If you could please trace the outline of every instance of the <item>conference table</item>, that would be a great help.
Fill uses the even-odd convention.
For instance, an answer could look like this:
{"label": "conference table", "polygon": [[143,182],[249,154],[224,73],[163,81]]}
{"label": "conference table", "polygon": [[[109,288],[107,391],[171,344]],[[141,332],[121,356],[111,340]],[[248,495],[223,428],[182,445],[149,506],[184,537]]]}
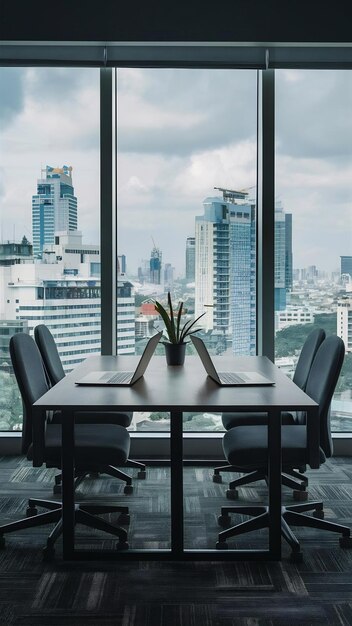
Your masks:
{"label": "conference table", "polygon": [[[165,356],[153,356],[144,376],[131,387],[105,386],[80,386],[76,384],[88,372],[97,371],[134,370],[139,358],[134,356],[90,356],[33,404],[34,420],[42,420],[45,411],[58,410],[62,411],[62,497],[63,519],[63,560],[115,559],[124,560],[152,559],[159,560],[281,560],[281,411],[307,411],[307,442],[311,468],[319,467],[319,425],[317,404],[299,388],[266,357],[214,357],[214,363],[219,371],[257,371],[275,382],[274,386],[221,387],[208,377],[198,356],[187,356],[183,366],[167,366]],[[98,549],[79,549],[75,546],[74,443],[74,412],[80,410],[111,411],[117,408],[122,411],[161,411],[170,413],[170,477],[171,531],[170,548],[161,550],[137,550],[132,547],[125,551]],[[214,536],[214,549],[201,550],[184,549],[183,448],[182,412],[225,412],[229,411],[260,411],[268,413],[268,488],[269,528],[268,547],[261,550],[215,550],[215,544],[218,536]]]}

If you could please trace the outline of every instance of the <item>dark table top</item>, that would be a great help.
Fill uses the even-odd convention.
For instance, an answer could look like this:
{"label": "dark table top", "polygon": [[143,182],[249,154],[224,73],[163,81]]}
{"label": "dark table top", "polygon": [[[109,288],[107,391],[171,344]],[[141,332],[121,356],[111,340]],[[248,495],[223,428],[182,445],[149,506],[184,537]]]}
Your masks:
{"label": "dark table top", "polygon": [[299,388],[266,357],[213,357],[218,371],[257,371],[275,382],[275,386],[235,387],[221,387],[208,377],[198,356],[187,356],[184,366],[168,367],[164,356],[153,356],[144,376],[131,387],[101,386],[79,386],[74,383],[91,371],[134,370],[139,358],[135,356],[93,356],[88,358],[38,400],[34,406],[49,409],[83,409],[98,408],[102,410],[114,410],[118,407],[124,410],[137,411],[143,410],[166,411],[211,411],[218,412],[234,410],[260,410],[265,411],[275,408],[291,410],[304,410],[316,407],[316,403]]}

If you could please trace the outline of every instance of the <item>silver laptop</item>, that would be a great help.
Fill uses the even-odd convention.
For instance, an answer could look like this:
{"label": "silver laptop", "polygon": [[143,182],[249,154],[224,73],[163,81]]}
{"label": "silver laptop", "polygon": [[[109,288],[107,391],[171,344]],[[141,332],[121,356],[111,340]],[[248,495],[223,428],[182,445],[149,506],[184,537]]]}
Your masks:
{"label": "silver laptop", "polygon": [[75,383],[78,385],[100,385],[130,386],[132,385],[143,376],[159,341],[163,333],[160,332],[149,339],[137,366],[134,372],[130,371],[93,371],[86,375],[80,380]]}
{"label": "silver laptop", "polygon": [[247,386],[270,385],[274,385],[275,383],[257,372],[248,371],[230,372],[217,372],[213,362],[204,343],[200,338],[191,335],[191,339],[198,353],[208,375],[211,378],[217,383],[222,386]]}

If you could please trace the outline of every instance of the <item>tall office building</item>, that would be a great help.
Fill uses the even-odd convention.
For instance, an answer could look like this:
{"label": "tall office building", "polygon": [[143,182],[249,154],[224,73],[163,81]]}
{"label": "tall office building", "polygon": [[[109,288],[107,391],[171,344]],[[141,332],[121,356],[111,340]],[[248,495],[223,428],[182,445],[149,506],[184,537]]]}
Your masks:
{"label": "tall office building", "polygon": [[293,262],[292,239],[292,213],[286,213],[285,216],[285,284],[286,290],[292,290],[293,284]]}
{"label": "tall office building", "polygon": [[125,274],[126,272],[126,257],[123,253],[122,255],[118,255],[117,260],[117,271],[118,275]]}
{"label": "tall office building", "polygon": [[154,246],[151,252],[150,261],[150,282],[156,284],[161,284],[162,274],[161,275],[162,259],[162,253],[160,249]]}
{"label": "tall office building", "polygon": [[256,326],[255,321],[256,300],[255,245],[255,205],[246,201],[247,193],[221,189],[224,198],[216,197],[205,198],[204,205],[204,215],[196,217],[195,230],[195,317],[207,310],[203,323],[207,331],[231,341],[233,353],[238,355],[255,353]]}
{"label": "tall office building", "polygon": [[55,232],[60,231],[72,231],[77,230],[77,201],[72,183],[72,167],[64,165],[62,168],[54,168],[47,165],[45,170],[41,173],[46,175],[37,181],[37,193],[32,196],[32,215],[33,249],[35,256],[41,257],[47,245],[55,244]]}
{"label": "tall office building", "polygon": [[169,263],[166,263],[164,269],[164,287],[165,291],[171,291],[173,290],[174,278],[174,270],[173,266]]}
{"label": "tall office building", "polygon": [[348,274],[352,277],[352,256],[342,256],[340,257],[341,261],[341,276],[344,274]]}
{"label": "tall office building", "polygon": [[[99,246],[82,244],[81,232],[75,232],[55,233],[56,244],[48,245],[40,261],[35,261],[30,254],[31,246],[26,245],[20,254],[16,248],[21,248],[20,244],[6,244],[0,247],[0,286],[4,295],[0,303],[0,336],[6,332],[9,324],[25,322],[27,330],[32,335],[36,325],[43,323],[49,327],[55,339],[65,371],[70,371],[87,356],[93,354],[100,354],[101,332],[100,265]],[[117,354],[135,354],[135,303],[133,287],[128,281],[119,279],[117,286]]]}
{"label": "tall office building", "polygon": [[293,270],[292,251],[292,214],[286,214],[282,206],[281,202],[277,202],[275,206],[275,311],[282,311],[286,309],[287,299],[287,292],[292,289],[292,274]]}
{"label": "tall office building", "polygon": [[337,335],[343,339],[345,346],[346,352],[351,353],[352,351],[352,297],[345,297],[338,301],[337,312]]}
{"label": "tall office building", "polygon": [[195,279],[195,237],[188,237],[186,241],[186,264],[185,277],[187,281],[193,282]]}

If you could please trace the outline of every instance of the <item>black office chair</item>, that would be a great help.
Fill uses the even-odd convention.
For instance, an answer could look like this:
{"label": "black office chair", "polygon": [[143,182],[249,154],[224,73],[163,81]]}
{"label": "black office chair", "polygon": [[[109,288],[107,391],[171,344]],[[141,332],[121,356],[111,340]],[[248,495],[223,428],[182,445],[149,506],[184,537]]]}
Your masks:
{"label": "black office chair", "polygon": [[[49,329],[46,325],[40,324],[34,330],[34,336],[42,357],[49,384],[53,386],[66,376],[62,364],[54,338]],[[119,412],[121,411],[107,412],[81,411],[76,413],[75,419],[76,423],[85,424],[117,424],[126,428],[130,426],[133,416],[133,412]],[[116,478],[123,480],[126,484],[124,492],[128,494],[132,493],[133,489],[131,476],[116,468],[111,468],[107,466],[104,472]],[[146,476],[146,469],[144,464],[128,458],[125,466],[139,469],[137,477],[144,480]],[[61,473],[55,477],[54,494],[61,493]],[[76,476],[76,486],[85,479],[85,475]],[[59,414],[55,414],[53,422],[59,422],[60,418]]]}
{"label": "black office chair", "polygon": [[[325,337],[325,331],[322,329],[315,329],[310,333],[306,339],[297,362],[293,379],[296,385],[305,390],[310,370],[315,356],[318,349]],[[267,424],[267,413],[245,412],[236,412],[234,413],[222,413],[222,421],[223,425],[227,431],[238,426],[250,426],[254,427]],[[308,484],[308,480],[304,473],[306,468],[303,466],[299,468],[287,467],[282,476],[282,483],[287,486],[293,489],[293,495],[296,500],[306,500],[308,496],[306,489]],[[237,487],[249,484],[260,480],[267,479],[266,475],[260,470],[255,470],[249,474],[238,478],[229,483],[229,488],[226,492],[227,498],[234,500],[238,498],[238,492]],[[282,422],[284,425],[305,424],[305,412],[282,412]],[[221,471],[236,471],[232,465],[226,465],[214,469],[213,482],[218,483],[222,483]]]}
{"label": "black office chair", "polygon": [[[13,368],[22,398],[23,410],[22,452],[32,461],[36,451],[36,457],[43,458],[47,467],[61,468],[61,424],[53,424],[47,419],[42,421],[39,429],[33,427],[32,405],[49,389],[39,349],[31,336],[19,332],[10,339],[10,352]],[[75,429],[75,458],[78,469],[82,472],[91,472],[102,471],[107,464],[116,465],[123,465],[128,458],[130,443],[129,433],[124,427],[114,424],[109,424],[101,428],[93,424],[76,424]],[[29,498],[26,519],[0,526],[0,546],[4,547],[4,534],[28,528],[52,523],[56,524],[48,538],[44,554],[46,558],[52,557],[54,553],[54,544],[62,531],[62,502]],[[95,515],[113,512],[120,512],[119,523],[129,523],[129,507],[116,505],[76,504],[75,509],[75,522],[116,535],[119,539],[118,548],[128,548],[126,530],[111,524]],[[48,512],[37,515],[37,506],[49,509]]]}
{"label": "black office chair", "polygon": [[[306,392],[319,406],[320,440],[320,466],[328,458],[332,456],[332,443],[330,429],[330,405],[343,362],[345,349],[343,341],[338,336],[329,336],[319,347],[308,377]],[[239,426],[228,431],[223,438],[223,447],[226,458],[237,471],[250,473],[258,468],[267,476],[267,426],[261,425],[255,428],[248,426]],[[288,525],[306,526],[341,533],[340,543],[341,547],[352,547],[350,528],[324,520],[323,502],[311,502],[282,507],[282,516],[281,529],[282,535],[292,548],[291,560],[301,560],[300,544]],[[268,506],[232,506],[221,508],[221,514],[218,521],[220,525],[226,528],[231,524],[230,515],[234,513],[254,516],[253,518],[220,533],[217,548],[226,549],[228,538],[268,526],[269,517]],[[283,472],[286,468],[309,465],[309,452],[306,424],[282,426],[282,454]],[[313,517],[302,514],[308,511],[313,511]]]}

